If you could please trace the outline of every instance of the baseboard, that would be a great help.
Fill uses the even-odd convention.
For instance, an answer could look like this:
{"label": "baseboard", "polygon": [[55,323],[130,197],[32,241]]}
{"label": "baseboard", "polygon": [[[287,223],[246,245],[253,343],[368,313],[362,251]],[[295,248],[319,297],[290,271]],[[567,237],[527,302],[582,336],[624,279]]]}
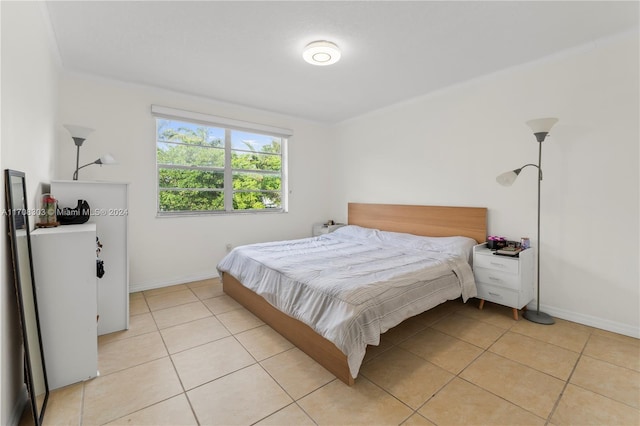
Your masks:
{"label": "baseboard", "polygon": [[[540,310],[554,317],[593,327],[604,330],[620,334],[636,338],[640,338],[640,329],[627,324],[617,322],[572,311],[568,311],[563,309],[547,305],[541,304]],[[528,309],[535,310],[537,305],[533,302],[527,306]]]}
{"label": "baseboard", "polygon": [[202,274],[185,276],[178,278],[174,278],[167,280],[146,282],[138,283],[134,284],[130,283],[129,288],[129,292],[131,293],[165,287],[175,285],[204,280],[214,278],[218,278],[219,276],[216,271],[213,273]]}
{"label": "baseboard", "polygon": [[24,411],[27,407],[28,399],[26,385],[23,384],[20,388],[17,399],[10,416],[8,420],[8,425],[19,425]]}

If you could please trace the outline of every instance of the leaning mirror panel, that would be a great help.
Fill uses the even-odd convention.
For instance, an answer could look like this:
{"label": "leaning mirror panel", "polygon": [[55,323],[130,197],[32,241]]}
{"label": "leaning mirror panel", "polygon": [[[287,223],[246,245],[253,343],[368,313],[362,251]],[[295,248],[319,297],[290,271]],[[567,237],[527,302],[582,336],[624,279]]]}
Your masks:
{"label": "leaning mirror panel", "polygon": [[7,169],[5,173],[5,191],[9,233],[13,272],[17,301],[20,314],[21,329],[23,338],[25,378],[35,425],[39,426],[42,422],[49,394],[38,314],[35,282],[33,278],[33,269],[26,187],[25,173]]}

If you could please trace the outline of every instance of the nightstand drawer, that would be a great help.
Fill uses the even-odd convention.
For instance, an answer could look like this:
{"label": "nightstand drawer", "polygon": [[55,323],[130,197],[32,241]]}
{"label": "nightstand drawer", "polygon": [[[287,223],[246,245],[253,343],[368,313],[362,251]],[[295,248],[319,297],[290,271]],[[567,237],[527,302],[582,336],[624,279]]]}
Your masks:
{"label": "nightstand drawer", "polygon": [[518,259],[514,259],[508,258],[504,256],[492,255],[486,255],[477,255],[474,260],[474,267],[478,267],[491,269],[503,271],[509,273],[518,274],[519,270],[519,263]]}
{"label": "nightstand drawer", "polygon": [[478,293],[477,298],[515,308],[522,308],[518,304],[518,292],[510,289],[481,283],[477,283],[477,291]]}
{"label": "nightstand drawer", "polygon": [[476,282],[494,285],[513,289],[517,291],[521,288],[521,283],[518,275],[503,272],[495,269],[475,268],[474,273]]}

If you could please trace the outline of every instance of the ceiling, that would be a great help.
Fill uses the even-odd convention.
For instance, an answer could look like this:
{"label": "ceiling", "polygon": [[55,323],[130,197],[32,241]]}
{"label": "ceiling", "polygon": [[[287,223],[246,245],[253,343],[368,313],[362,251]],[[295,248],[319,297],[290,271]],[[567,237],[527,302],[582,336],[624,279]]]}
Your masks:
{"label": "ceiling", "polygon": [[[185,1],[54,1],[47,4],[54,34],[65,71],[95,75],[116,80],[154,86],[326,123],[335,123],[461,82],[531,61],[636,27],[639,21],[639,2],[587,1],[508,1],[419,1],[259,2]],[[302,60],[302,48],[314,40],[331,40],[342,49],[342,59],[337,64],[326,67],[313,66]]]}

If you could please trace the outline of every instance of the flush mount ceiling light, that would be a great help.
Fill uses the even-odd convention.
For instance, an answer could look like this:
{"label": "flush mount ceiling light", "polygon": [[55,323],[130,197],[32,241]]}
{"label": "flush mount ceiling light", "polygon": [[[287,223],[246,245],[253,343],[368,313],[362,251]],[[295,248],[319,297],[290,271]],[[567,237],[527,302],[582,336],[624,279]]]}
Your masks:
{"label": "flush mount ceiling light", "polygon": [[333,64],[339,61],[341,54],[337,45],[328,41],[315,41],[308,44],[303,51],[303,58],[309,63],[313,65],[324,66]]}

